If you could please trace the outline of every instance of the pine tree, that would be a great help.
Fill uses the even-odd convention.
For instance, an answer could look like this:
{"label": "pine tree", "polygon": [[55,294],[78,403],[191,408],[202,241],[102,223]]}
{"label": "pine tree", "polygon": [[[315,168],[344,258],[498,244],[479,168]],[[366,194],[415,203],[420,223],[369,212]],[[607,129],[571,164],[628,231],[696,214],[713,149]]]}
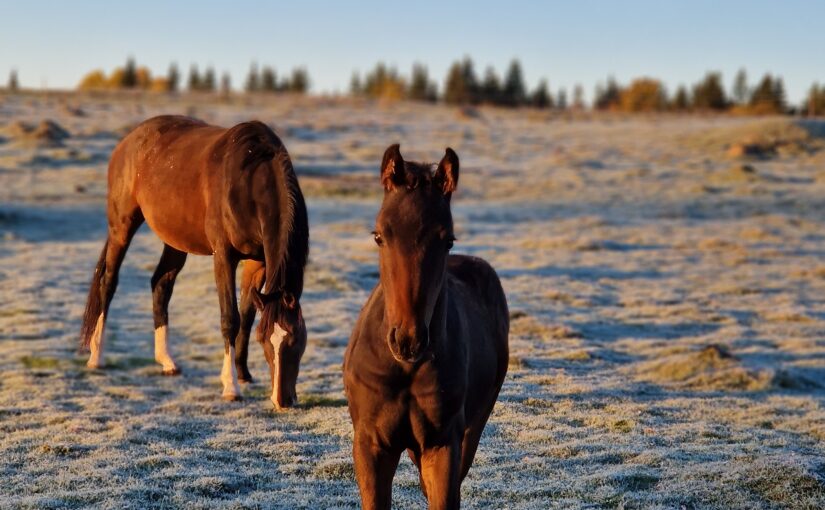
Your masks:
{"label": "pine tree", "polygon": [[693,86],[693,107],[699,109],[725,110],[728,106],[728,102],[722,84],[722,78],[720,73],[716,72],[711,72],[706,74],[705,79]]}
{"label": "pine tree", "polygon": [[202,80],[198,69],[196,64],[193,64],[190,69],[188,84],[189,91],[197,91],[201,90],[202,84]]}
{"label": "pine tree", "polygon": [[133,57],[128,57],[121,80],[121,88],[132,88],[136,87],[138,83],[137,76],[136,65]]}
{"label": "pine tree", "polygon": [[357,71],[354,71],[351,77],[350,84],[350,95],[354,96],[358,96],[363,94],[364,92],[360,75]]}
{"label": "pine tree", "polygon": [[525,103],[526,95],[521,66],[518,60],[514,59],[509,66],[504,83],[503,94],[504,103],[509,106],[514,107],[519,106]]}
{"label": "pine tree", "polygon": [[530,101],[532,106],[541,109],[553,107],[553,103],[548,88],[547,80],[541,80],[536,89],[533,93]]}
{"label": "pine tree", "polygon": [[612,76],[608,78],[606,87],[597,86],[594,105],[596,109],[603,110],[611,110],[617,108],[620,100],[621,89],[615,79]]}
{"label": "pine tree", "polygon": [[167,92],[177,92],[179,86],[180,76],[178,68],[176,63],[172,63],[170,66],[167,77]]}
{"label": "pine tree", "polygon": [[267,92],[274,92],[278,90],[277,81],[277,77],[276,73],[273,68],[269,66],[265,66],[261,72],[260,81],[260,90]]}
{"label": "pine tree", "polygon": [[16,70],[11,70],[9,77],[7,89],[10,92],[17,92],[19,89],[18,76]]}
{"label": "pine tree", "polygon": [[476,105],[480,100],[480,88],[475,74],[473,62],[469,57],[465,57],[462,63],[462,76],[467,98],[465,101]]}
{"label": "pine tree", "polygon": [[582,110],[585,108],[584,97],[584,92],[583,88],[581,84],[575,84],[574,91],[573,108],[577,110]]}
{"label": "pine tree", "polygon": [[289,91],[302,94],[306,93],[309,87],[309,77],[307,71],[302,68],[293,69],[288,88]]}
{"label": "pine tree", "polygon": [[257,63],[253,62],[250,67],[245,86],[246,92],[256,92],[260,90],[260,78]]}
{"label": "pine tree", "polygon": [[680,85],[677,90],[675,95],[673,99],[672,106],[674,110],[681,111],[687,110],[690,106],[690,102],[687,91],[684,85]]}
{"label": "pine tree", "polygon": [[413,100],[422,101],[433,101],[436,99],[432,96],[433,86],[430,81],[427,68],[421,64],[415,63],[413,66],[410,85],[408,93],[408,97]]}
{"label": "pine tree", "polygon": [[212,92],[216,90],[216,78],[214,69],[209,66],[205,72],[201,86],[201,90]]}
{"label": "pine tree", "polygon": [[231,93],[231,77],[228,72],[224,72],[221,79],[221,93],[223,97],[228,98]]}
{"label": "pine tree", "polygon": [[556,108],[560,110],[566,110],[568,106],[567,101],[567,92],[565,88],[561,88],[558,92],[556,104]]}
{"label": "pine tree", "polygon": [[500,104],[502,92],[500,80],[495,70],[492,66],[488,66],[485,71],[484,79],[481,86],[480,97],[481,101],[491,104]]}
{"label": "pine tree", "polygon": [[774,99],[774,103],[776,107],[778,113],[783,113],[786,111],[787,107],[786,97],[784,85],[782,77],[777,77],[774,81],[773,93]]}
{"label": "pine tree", "polygon": [[464,79],[464,74],[461,62],[455,62],[449,69],[447,78],[445,83],[444,94],[444,99],[446,103],[453,104],[460,104],[468,102],[467,88]]}
{"label": "pine tree", "polygon": [[736,103],[740,105],[746,104],[748,100],[748,92],[747,75],[745,69],[740,69],[735,78],[733,89],[733,97]]}
{"label": "pine tree", "polygon": [[781,78],[773,79],[772,75],[766,73],[753,91],[750,100],[750,106],[755,113],[762,113],[762,114],[783,112],[785,108],[785,98],[784,87]]}

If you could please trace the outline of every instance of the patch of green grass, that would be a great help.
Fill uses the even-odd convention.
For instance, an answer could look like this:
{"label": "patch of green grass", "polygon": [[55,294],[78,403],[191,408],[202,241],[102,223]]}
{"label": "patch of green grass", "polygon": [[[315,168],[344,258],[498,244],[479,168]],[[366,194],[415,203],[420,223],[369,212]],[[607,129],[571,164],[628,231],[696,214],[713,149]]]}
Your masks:
{"label": "patch of green grass", "polygon": [[58,368],[61,362],[58,358],[48,357],[28,356],[24,356],[19,360],[27,369],[54,369]]}
{"label": "patch of green grass", "polygon": [[304,408],[319,407],[343,407],[347,405],[347,402],[345,398],[336,397],[320,394],[313,394],[308,394],[299,396],[300,407]]}

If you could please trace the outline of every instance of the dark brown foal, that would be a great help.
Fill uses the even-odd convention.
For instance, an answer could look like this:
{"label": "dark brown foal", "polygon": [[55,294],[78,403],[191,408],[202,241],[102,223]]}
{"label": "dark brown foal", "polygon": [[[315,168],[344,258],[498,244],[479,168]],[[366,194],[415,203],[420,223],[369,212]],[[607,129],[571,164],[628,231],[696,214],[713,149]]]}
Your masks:
{"label": "dark brown foal", "polygon": [[[81,331],[81,346],[90,348],[89,368],[102,367],[105,318],[117,285],[119,269],[132,238],[144,220],[164,243],[164,250],[152,280],[155,333],[155,357],[167,376],[180,373],[167,347],[168,306],[176,277],[183,267],[188,254],[212,255],[219,299],[225,355],[221,377],[224,399],[235,400],[241,397],[236,366],[241,365],[246,379],[246,345],[256,306],[263,312],[259,333],[270,368],[275,406],[286,407],[295,403],[295,380],[307,337],[299,302],[308,252],[308,225],[305,203],[286,148],[272,130],[261,122],[248,122],[226,129],[181,116],[160,116],[145,121],[128,134],[112,152],[108,176],[108,236],[92,279]],[[238,309],[235,284],[236,267],[241,260],[252,260],[242,291],[243,318]],[[244,353],[236,359],[235,342],[240,344]],[[265,281],[268,287],[265,295],[259,292]]]}
{"label": "dark brown foal", "polygon": [[344,362],[344,383],[354,430],[353,454],[363,509],[385,509],[390,507],[392,480],[401,454],[405,449],[419,470],[422,488],[432,509],[456,508],[460,507],[460,485],[470,468],[483,430],[507,372],[509,320],[505,295],[495,271],[480,258],[448,254],[455,240],[449,199],[457,187],[459,164],[457,155],[450,148],[438,166],[404,162],[397,145],[392,145],[384,154],[380,179],[386,191],[373,235],[379,247],[380,281],[366,303],[351,336]]}

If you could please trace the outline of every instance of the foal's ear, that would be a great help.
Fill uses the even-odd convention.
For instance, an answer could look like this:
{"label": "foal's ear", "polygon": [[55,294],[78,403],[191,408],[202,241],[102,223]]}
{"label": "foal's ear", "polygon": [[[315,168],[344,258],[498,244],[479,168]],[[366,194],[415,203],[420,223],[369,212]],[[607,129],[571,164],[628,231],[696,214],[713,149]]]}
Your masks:
{"label": "foal's ear", "polygon": [[394,190],[396,186],[405,185],[405,174],[404,161],[401,155],[399,144],[393,144],[387,148],[384,154],[381,167],[381,181],[382,185],[386,191]]}
{"label": "foal's ear", "polygon": [[457,154],[452,149],[448,147],[444,156],[439,164],[434,177],[437,184],[441,186],[444,195],[449,196],[456,190],[459,176],[459,160]]}

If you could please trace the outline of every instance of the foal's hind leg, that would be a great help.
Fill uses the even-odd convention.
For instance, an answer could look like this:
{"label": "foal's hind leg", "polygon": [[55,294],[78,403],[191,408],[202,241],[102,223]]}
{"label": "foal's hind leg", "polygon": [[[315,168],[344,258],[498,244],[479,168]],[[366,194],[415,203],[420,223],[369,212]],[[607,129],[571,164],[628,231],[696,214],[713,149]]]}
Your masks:
{"label": "foal's hind leg", "polygon": [[109,233],[104,257],[105,261],[103,273],[100,277],[99,285],[100,299],[100,313],[89,343],[91,353],[87,364],[88,368],[102,368],[103,351],[104,327],[109,307],[117,286],[119,270],[133,236],[144,220],[142,213],[136,205],[126,213],[113,217],[111,204],[110,203],[109,226]]}
{"label": "foal's hind leg", "polygon": [[260,290],[263,286],[265,273],[263,263],[246,259],[243,263],[243,270],[241,280],[240,305],[240,329],[235,342],[235,361],[239,382],[244,383],[253,383],[253,378],[249,372],[247,363],[250,334],[254,322],[256,311],[251,295],[254,290]]}
{"label": "foal's hind leg", "polygon": [[168,245],[164,245],[164,249],[159,263],[151,280],[151,284],[153,296],[153,308],[155,332],[155,359],[162,367],[162,374],[168,376],[180,374],[180,371],[169,353],[167,341],[168,325],[168,306],[171,298],[176,277],[185,264],[187,254]]}

